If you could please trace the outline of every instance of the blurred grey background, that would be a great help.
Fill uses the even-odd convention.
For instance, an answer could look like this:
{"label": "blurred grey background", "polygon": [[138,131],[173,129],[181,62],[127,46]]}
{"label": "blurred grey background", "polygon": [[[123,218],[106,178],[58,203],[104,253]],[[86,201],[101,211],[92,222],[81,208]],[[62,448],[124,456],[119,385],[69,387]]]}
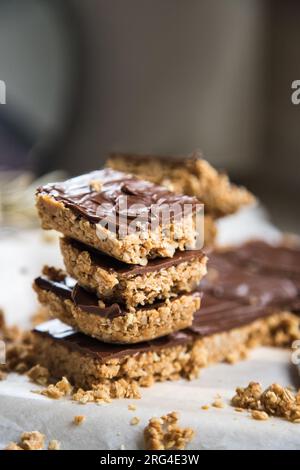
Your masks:
{"label": "blurred grey background", "polygon": [[73,174],[101,166],[108,151],[122,151],[185,154],[200,147],[211,163],[227,171],[233,179],[250,187],[270,210],[273,220],[283,229],[300,233],[298,202],[300,163],[300,141],[299,137],[300,107],[291,103],[291,82],[300,78],[299,44],[300,38],[300,1],[293,0],[127,0],[0,0],[0,79],[7,83],[7,105],[0,105],[0,168],[4,171],[29,169],[39,175],[54,169],[63,169]]}

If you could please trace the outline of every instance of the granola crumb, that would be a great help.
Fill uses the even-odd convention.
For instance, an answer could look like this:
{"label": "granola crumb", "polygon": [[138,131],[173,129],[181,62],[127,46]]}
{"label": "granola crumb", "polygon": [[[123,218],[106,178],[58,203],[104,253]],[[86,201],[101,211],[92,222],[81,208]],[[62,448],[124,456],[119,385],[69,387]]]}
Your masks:
{"label": "granola crumb", "polygon": [[267,420],[269,419],[269,415],[266,412],[257,410],[252,410],[251,415],[253,419],[258,420]]}
{"label": "granola crumb", "polygon": [[48,450],[60,450],[61,445],[59,441],[57,440],[51,440],[48,445]]}
{"label": "granola crumb", "polygon": [[235,407],[235,409],[233,409],[237,412],[244,412],[244,409],[240,407]]}
{"label": "granola crumb", "polygon": [[154,417],[150,419],[148,424],[144,430],[144,441],[146,450],[164,450],[168,449],[173,450],[181,450],[185,449],[186,445],[191,441],[195,434],[194,430],[190,428],[182,428],[178,425],[179,415],[175,411],[159,418]]}
{"label": "granola crumb", "polygon": [[135,411],[137,409],[136,405],[132,404],[129,404],[128,406],[128,410],[131,411]]}
{"label": "granola crumb", "polygon": [[0,308],[0,340],[5,342],[6,352],[6,363],[0,366],[0,380],[6,379],[6,374],[10,372],[16,372],[22,374],[28,371],[34,365],[32,350],[32,340],[30,332],[21,330],[18,326],[7,326],[5,320],[4,312]]}
{"label": "granola crumb", "polygon": [[299,392],[296,394],[291,391],[289,387],[283,387],[276,383],[271,385],[264,390],[262,388],[260,384],[255,382],[250,382],[248,386],[244,388],[238,387],[236,390],[236,395],[232,398],[231,403],[233,406],[256,411],[252,417],[255,419],[268,419],[266,418],[259,418],[258,416],[264,417],[265,413],[268,417],[273,416],[281,417],[291,422],[298,423],[300,422],[300,396]]}
{"label": "granola crumb", "polygon": [[49,377],[49,373],[48,369],[37,364],[30,369],[27,374],[30,379],[34,382],[40,385],[45,385],[48,383]]}
{"label": "granola crumb", "polygon": [[219,398],[215,400],[212,404],[213,407],[218,408],[224,408],[225,406],[225,405],[221,399]]}
{"label": "granola crumb", "polygon": [[110,403],[113,399],[120,398],[135,399],[140,398],[139,387],[137,381],[129,381],[124,379],[120,379],[115,381],[107,381],[99,384],[95,384],[91,390],[84,390],[80,388],[75,391],[72,395],[72,400],[73,400],[81,404],[91,403]]}
{"label": "granola crumb", "polygon": [[138,417],[133,417],[130,422],[131,425],[136,425],[140,423],[140,418]]}
{"label": "granola crumb", "polygon": [[81,415],[77,415],[73,417],[73,422],[75,425],[79,425],[81,424],[85,421],[86,417],[87,416]]}
{"label": "granola crumb", "polygon": [[201,408],[202,410],[206,410],[210,409],[210,405],[206,404],[207,405],[202,405]]}
{"label": "granola crumb", "polygon": [[70,395],[72,391],[72,387],[67,378],[63,377],[62,379],[55,384],[51,384],[45,389],[41,391],[35,391],[35,393],[38,393],[49,398],[55,399],[59,399],[66,396]]}
{"label": "granola crumb", "polygon": [[41,433],[38,431],[33,431],[31,432],[26,432],[22,433],[21,438],[21,440],[19,444],[24,450],[42,450],[44,447],[45,440],[45,436]]}

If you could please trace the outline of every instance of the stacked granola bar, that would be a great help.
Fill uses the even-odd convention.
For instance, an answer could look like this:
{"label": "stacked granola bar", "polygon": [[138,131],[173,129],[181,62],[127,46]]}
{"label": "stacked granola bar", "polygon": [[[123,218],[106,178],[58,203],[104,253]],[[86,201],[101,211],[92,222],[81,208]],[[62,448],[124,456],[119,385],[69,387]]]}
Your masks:
{"label": "stacked granola bar", "polygon": [[[193,379],[201,368],[213,362],[227,360],[233,361],[244,355],[247,348],[256,344],[284,344],[299,336],[299,280],[297,264],[300,252],[297,248],[273,247],[257,241],[231,250],[210,252],[209,274],[205,277],[207,258],[197,247],[197,233],[196,214],[199,201],[193,194],[201,195],[199,185],[204,186],[205,176],[197,175],[200,184],[184,196],[115,169],[106,168],[62,183],[45,186],[37,190],[37,206],[44,229],[55,229],[63,234],[60,245],[67,273],[50,267],[45,267],[42,275],[34,281],[34,286],[39,298],[55,319],[38,326],[34,331],[35,345],[39,363],[47,367],[55,377],[67,376],[78,387],[89,388],[98,383],[118,381],[134,381],[142,385],[149,385],[152,381],[171,380],[182,376]],[[221,186],[227,195],[227,203],[221,203],[217,196],[219,186],[208,189],[207,200],[210,214],[224,214],[226,205],[228,213],[253,199],[247,191],[231,186],[227,179]],[[172,208],[172,217],[166,221],[156,213],[154,228],[148,224],[151,211],[157,205]],[[273,261],[278,268],[269,273]],[[186,204],[189,208],[186,213],[181,210]],[[133,230],[132,221],[138,221]],[[128,203],[124,209],[124,196]],[[281,259],[284,269],[280,271]]]}
{"label": "stacked granola bar", "polygon": [[201,295],[198,286],[206,271],[207,258],[201,249],[197,249],[198,237],[197,218],[202,206],[195,197],[175,194],[163,187],[138,179],[132,175],[110,169],[104,169],[57,184],[51,184],[37,189],[37,208],[44,229],[56,229],[64,235],[59,242],[66,268],[66,272],[50,267],[45,267],[41,276],[34,280],[34,287],[40,301],[49,311],[51,316],[82,333],[99,341],[99,347],[110,348],[103,343],[130,345],[156,339],[186,328],[192,324],[194,315],[200,309]]}

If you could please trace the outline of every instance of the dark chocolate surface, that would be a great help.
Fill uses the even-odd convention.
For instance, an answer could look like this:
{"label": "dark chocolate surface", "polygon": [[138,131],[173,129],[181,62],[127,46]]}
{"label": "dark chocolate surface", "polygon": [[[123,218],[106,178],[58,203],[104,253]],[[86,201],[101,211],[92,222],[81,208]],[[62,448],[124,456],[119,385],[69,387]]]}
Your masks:
{"label": "dark chocolate surface", "polygon": [[300,280],[300,246],[296,247],[280,245],[279,246],[268,244],[262,241],[256,240],[244,244],[232,252],[232,256],[235,261],[244,265],[252,266],[260,271],[267,271],[274,274],[277,273],[285,274],[289,277],[297,276]]}
{"label": "dark chocolate surface", "polygon": [[298,297],[298,289],[294,282],[286,277],[282,276],[278,276],[274,277],[266,273],[254,272],[244,266],[235,263],[234,252],[228,251],[227,252],[211,253],[209,256],[208,269],[208,273],[201,283],[201,288],[217,297],[240,300],[241,302],[259,306],[283,306],[288,305]]}
{"label": "dark chocolate surface", "polygon": [[[37,189],[37,194],[47,195],[59,202],[63,203],[66,207],[93,223],[99,223],[104,219],[117,227],[124,225],[129,226],[133,219],[139,218],[140,220],[149,222],[149,218],[151,213],[151,220],[155,219],[155,207],[166,208],[172,206],[171,219],[182,218],[183,214],[183,206],[185,207],[184,216],[190,211],[195,211],[200,202],[196,198],[183,195],[176,195],[164,187],[147,182],[125,173],[106,168],[102,170],[96,171],[59,183],[48,184]],[[100,190],[97,189],[95,182],[100,184]],[[162,218],[160,213],[156,218]],[[126,208],[124,205],[126,199]]]}
{"label": "dark chocolate surface", "polygon": [[67,242],[80,251],[87,251],[90,255],[93,262],[100,267],[111,272],[114,271],[127,277],[142,275],[146,273],[158,271],[162,269],[166,269],[172,266],[176,266],[184,262],[188,262],[197,259],[201,259],[204,255],[203,251],[199,250],[191,250],[181,251],[177,250],[172,258],[161,258],[149,259],[147,266],[134,265],[130,265],[111,257],[95,249],[89,247],[73,239],[68,239]]}

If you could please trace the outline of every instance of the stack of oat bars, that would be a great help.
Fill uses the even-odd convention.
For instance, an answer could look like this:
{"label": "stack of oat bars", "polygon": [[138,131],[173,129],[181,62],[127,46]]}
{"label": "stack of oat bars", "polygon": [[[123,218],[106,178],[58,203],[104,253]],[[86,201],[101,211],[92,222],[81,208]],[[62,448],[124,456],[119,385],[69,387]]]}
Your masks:
{"label": "stack of oat bars", "polygon": [[[255,253],[263,259],[259,249],[266,253],[267,245],[263,248],[254,243],[251,251],[248,245],[223,251],[212,249],[217,218],[237,211],[240,207],[254,201],[253,196],[243,188],[232,185],[226,176],[219,173],[197,155],[185,160],[169,160],[165,158],[116,155],[109,158],[107,168],[60,183],[44,186],[37,190],[37,206],[43,229],[54,229],[63,234],[60,245],[67,273],[52,267],[45,267],[43,274],[33,282],[38,297],[54,319],[40,325],[34,331],[35,349],[38,363],[48,368],[53,377],[65,376],[76,386],[86,388],[102,383],[111,384],[121,381],[126,386],[114,391],[114,396],[127,396],[126,384],[150,385],[153,381],[172,380],[182,377],[191,378],[196,377],[200,369],[213,362],[226,360],[233,361],[244,355],[247,348],[256,344],[284,344],[292,338],[298,337],[299,319],[297,315],[299,289],[292,276],[278,272],[270,274],[262,269],[254,269],[247,253]],[[205,204],[205,251],[209,252],[209,269],[206,277],[207,256],[197,246],[199,227],[196,222],[199,200]],[[154,206],[172,208],[168,225],[156,214],[154,228],[147,223]],[[294,261],[300,252],[290,248],[280,247],[285,253],[286,271],[293,273]],[[275,247],[271,259],[284,256]]]}
{"label": "stack of oat bars", "polygon": [[96,381],[125,377],[129,379],[139,379],[154,375],[161,370],[163,374],[171,375],[176,372],[176,364],[163,372],[164,362],[158,363],[157,351],[173,334],[176,343],[181,344],[180,331],[192,325],[194,314],[200,310],[201,295],[198,284],[206,273],[207,258],[201,249],[196,249],[198,235],[196,221],[201,204],[195,197],[175,194],[163,187],[136,178],[129,174],[107,168],[78,177],[59,184],[50,184],[37,190],[37,205],[43,228],[59,230],[64,236],[59,242],[67,273],[52,267],[45,267],[42,275],[35,280],[34,287],[40,301],[48,310],[54,320],[35,329],[36,344],[39,348],[39,362],[46,365],[54,376],[65,375],[78,386],[89,387]]}

